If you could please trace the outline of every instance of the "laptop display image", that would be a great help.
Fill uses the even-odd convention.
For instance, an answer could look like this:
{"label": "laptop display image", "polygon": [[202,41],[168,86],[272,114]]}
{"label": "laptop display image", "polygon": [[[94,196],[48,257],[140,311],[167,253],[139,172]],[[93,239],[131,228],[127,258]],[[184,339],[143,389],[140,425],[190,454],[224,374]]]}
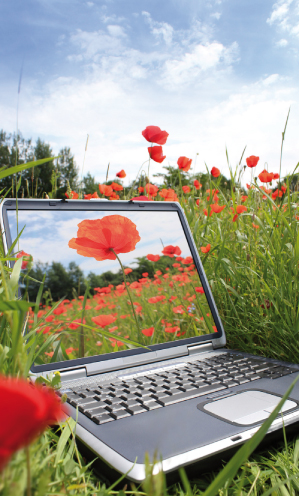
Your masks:
{"label": "laptop display image", "polygon": [[[51,349],[41,353],[31,368],[32,375],[37,376],[59,371],[62,384],[60,394],[66,394],[70,415],[77,420],[76,436],[89,451],[120,473],[128,473],[128,477],[137,482],[145,478],[144,458],[146,453],[161,460],[155,469],[169,473],[179,468],[220,455],[250,438],[273,410],[299,371],[296,365],[225,349],[226,338],[203,266],[182,209],[177,203],[159,202],[27,200],[4,200],[1,215],[4,246],[7,250],[22,230],[17,251],[22,250],[32,257],[30,274],[32,279],[28,286],[29,299],[34,302],[39,286],[35,281],[45,277],[43,305],[39,311],[37,332],[55,337]],[[272,423],[269,433],[299,422],[299,387],[296,383],[289,399],[284,404],[281,415]],[[34,325],[33,315],[29,313],[28,328]]]}

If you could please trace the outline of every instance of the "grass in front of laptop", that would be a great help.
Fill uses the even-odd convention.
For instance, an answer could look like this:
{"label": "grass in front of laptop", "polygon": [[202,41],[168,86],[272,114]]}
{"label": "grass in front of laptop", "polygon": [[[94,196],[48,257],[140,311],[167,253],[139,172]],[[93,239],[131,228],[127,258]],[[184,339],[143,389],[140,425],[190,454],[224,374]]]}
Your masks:
{"label": "grass in front of laptop", "polygon": [[[259,180],[247,190],[239,186],[235,172],[231,177],[230,190],[220,187],[220,178],[216,179],[211,176],[204,189],[197,190],[193,185],[193,177],[183,174],[184,181],[189,182],[190,190],[184,193],[179,185],[174,188],[184,209],[198,249],[212,246],[201,258],[226,331],[229,347],[252,353],[298,362],[299,352],[298,334],[299,330],[298,296],[299,292],[298,268],[299,264],[298,206],[297,177],[293,175],[287,178],[284,184],[277,183],[267,184],[263,191]],[[77,451],[73,436],[74,425],[69,421],[61,426],[63,433],[59,438],[53,431],[47,431],[30,446],[30,469],[31,493],[27,488],[27,458],[24,450],[17,452],[2,473],[0,480],[0,495],[46,495],[113,494],[114,490],[102,475],[99,480],[87,467]],[[298,476],[299,442],[288,439],[280,449],[254,455],[247,461],[243,461],[237,473],[212,494],[223,495],[268,494],[294,495],[299,493]],[[17,274],[13,280],[8,278],[8,271],[4,267],[5,258],[2,254],[2,291],[0,295],[2,316],[0,327],[0,372],[6,375],[27,376],[32,359],[41,343],[42,332],[37,333],[38,339],[29,347],[22,335],[23,319],[26,312],[16,300]],[[208,493],[219,469],[191,478],[190,487],[182,474],[183,484],[166,488],[163,476],[152,477],[149,466],[148,478],[141,488],[127,486],[119,493],[154,495],[167,494],[184,495]],[[37,305],[34,313],[28,316],[33,322],[33,332],[39,327],[45,330],[46,322],[45,312]],[[119,337],[116,330],[104,339],[115,351],[127,334],[123,333]],[[53,342],[57,336],[49,331],[45,333],[47,347],[42,352],[53,353]],[[73,319],[80,305],[79,300],[67,310],[72,313],[65,317]],[[142,304],[147,313],[150,295],[146,294]],[[212,205],[226,206],[218,214]],[[98,301],[85,301],[82,305],[94,306]],[[174,324],[172,312],[164,321]],[[185,311],[186,327],[191,318]],[[182,299],[179,305],[193,304]],[[168,308],[170,296],[169,292],[167,303],[162,305]],[[75,343],[64,350],[77,347]],[[151,322],[147,321],[146,326],[151,327]]]}

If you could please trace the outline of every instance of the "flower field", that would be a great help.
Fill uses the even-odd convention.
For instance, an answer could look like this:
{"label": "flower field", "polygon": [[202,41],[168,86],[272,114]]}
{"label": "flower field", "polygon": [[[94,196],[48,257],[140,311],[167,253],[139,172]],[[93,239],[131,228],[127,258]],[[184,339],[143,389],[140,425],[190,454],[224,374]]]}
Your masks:
{"label": "flower field", "polygon": [[[184,156],[179,157],[176,165],[163,168],[156,185],[150,171],[150,159],[162,164],[165,159],[168,133],[150,125],[142,134],[151,145],[148,149],[149,160],[144,174],[138,174],[132,185],[124,186],[125,171],[121,170],[113,180],[108,181],[86,199],[106,197],[110,200],[179,201],[185,212],[227,335],[228,347],[293,362],[299,362],[299,313],[298,309],[299,281],[299,223],[298,178],[295,165],[293,174],[284,177],[267,169],[256,155],[242,156],[235,169],[230,166],[230,178],[224,177],[220,167],[210,167],[197,174],[192,173],[192,159]],[[1,266],[4,290],[1,294],[0,369],[3,375],[27,377],[31,362],[42,363],[123,350],[128,347],[151,344],[214,332],[214,324],[191,257],[176,250],[179,246],[169,244],[156,253],[148,253],[135,264],[121,264],[124,249],[134,252],[138,235],[133,231],[130,240],[135,239],[135,244],[126,248],[110,244],[108,252],[99,254],[93,240],[81,232],[82,225],[69,241],[72,250],[99,263],[111,255],[119,266],[118,283],[89,287],[74,297],[53,301],[39,296],[35,307],[16,305],[16,290],[3,267],[4,253]],[[0,481],[0,494],[65,494],[74,495],[115,494],[103,474],[97,479],[86,466],[76,447],[73,436],[74,425],[67,420],[61,427],[63,433],[59,440],[54,431],[47,430],[40,437],[32,439],[29,447],[7,455]],[[207,474],[198,473],[190,482],[183,472],[181,484],[167,489],[162,475],[154,478],[149,465],[147,479],[141,488],[125,486],[121,494],[217,494],[226,495],[273,494],[298,495],[298,441],[288,437],[284,445],[265,453],[253,455],[248,461],[237,462],[225,472],[216,467]],[[19,253],[19,270],[25,283],[34,264],[28,251]],[[28,342],[22,334],[23,322],[27,318],[30,330]],[[245,169],[251,170],[251,181],[245,185],[242,176]],[[68,190],[66,196],[72,200],[80,197],[80,192]],[[31,472],[28,480],[28,452],[31,453]],[[48,384],[56,385],[57,378],[51,377]],[[5,455],[0,446],[0,462]],[[6,301],[15,301],[10,308]],[[25,443],[15,448],[24,448]]]}

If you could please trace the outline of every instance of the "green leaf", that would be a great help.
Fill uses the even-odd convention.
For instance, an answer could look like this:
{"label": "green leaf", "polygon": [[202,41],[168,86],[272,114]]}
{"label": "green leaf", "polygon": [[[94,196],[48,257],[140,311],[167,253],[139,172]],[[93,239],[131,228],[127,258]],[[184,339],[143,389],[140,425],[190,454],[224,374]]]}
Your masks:
{"label": "green leaf", "polygon": [[55,159],[60,158],[58,157],[50,157],[48,158],[42,159],[35,161],[29,162],[12,167],[8,168],[2,167],[0,170],[0,180],[6,177],[19,172],[28,168],[31,168],[46,163]]}
{"label": "green leaf", "polygon": [[25,301],[23,300],[13,300],[9,301],[1,300],[0,303],[0,311],[19,311],[26,312],[29,308],[30,307],[34,306],[34,303]]}

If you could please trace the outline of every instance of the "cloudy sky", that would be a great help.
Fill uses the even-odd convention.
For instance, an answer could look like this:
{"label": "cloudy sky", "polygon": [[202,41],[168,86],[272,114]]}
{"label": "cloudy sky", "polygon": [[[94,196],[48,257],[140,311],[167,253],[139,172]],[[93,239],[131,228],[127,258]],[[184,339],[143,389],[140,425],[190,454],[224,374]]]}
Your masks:
{"label": "cloudy sky", "polygon": [[[109,161],[111,178],[123,167],[132,180],[142,163],[148,159],[147,144],[140,132],[148,125],[157,125],[170,134],[164,149],[165,163],[175,164],[180,155],[192,158],[196,172],[205,171],[205,161],[209,168],[218,167],[227,175],[225,152],[227,146],[232,167],[236,165],[246,144],[246,155],[260,155],[259,173],[267,162],[270,171],[278,172],[281,138],[289,106],[291,110],[284,148],[283,173],[291,172],[299,159],[299,95],[298,84],[299,0],[172,0],[89,0],[10,0],[0,2],[0,127],[9,132],[15,131],[19,76],[23,66],[19,106],[19,128],[25,138],[41,138],[51,144],[54,153],[64,146],[70,146],[80,169],[82,165],[87,133],[89,137],[84,172],[90,171],[100,182],[104,180]],[[161,164],[152,164],[152,173],[161,170]]]}

